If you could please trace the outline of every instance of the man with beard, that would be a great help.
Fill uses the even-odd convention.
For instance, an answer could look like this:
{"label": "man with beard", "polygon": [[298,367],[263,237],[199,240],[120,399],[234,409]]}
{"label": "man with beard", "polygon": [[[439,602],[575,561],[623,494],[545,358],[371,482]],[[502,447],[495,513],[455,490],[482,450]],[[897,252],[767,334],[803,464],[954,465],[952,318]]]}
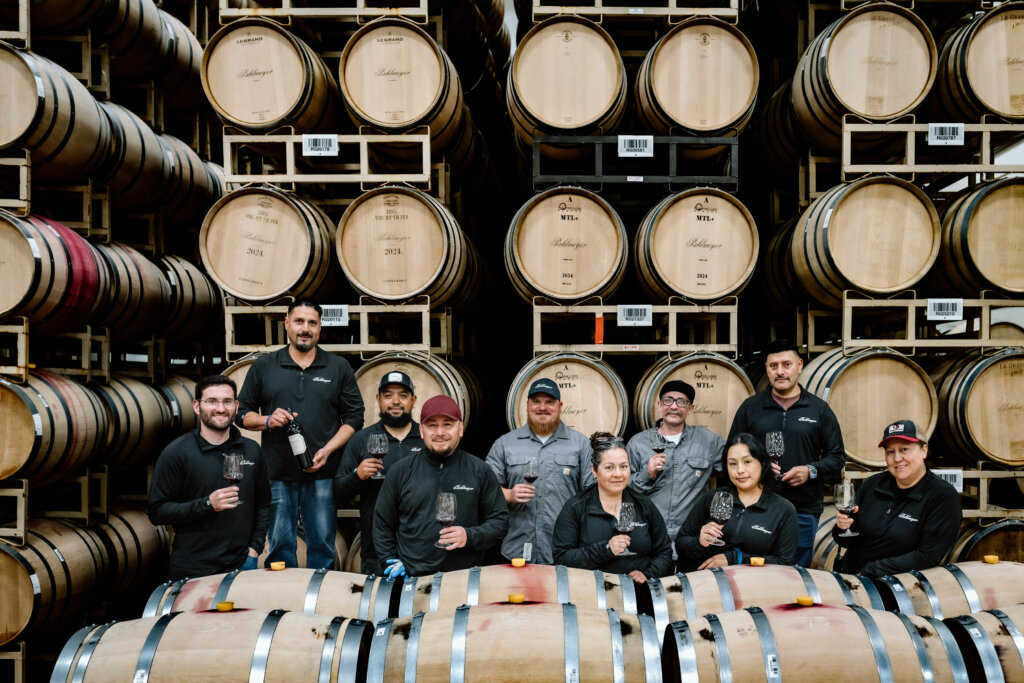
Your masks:
{"label": "man with beard", "polygon": [[794,561],[799,566],[810,567],[814,539],[823,505],[823,482],[840,480],[845,466],[845,449],[838,421],[832,410],[824,400],[802,389],[798,382],[803,365],[798,348],[788,340],[776,340],[766,348],[766,371],[772,388],[743,401],[734,418],[728,440],[742,433],[752,434],[764,444],[768,432],[782,432],[784,449],[780,464],[773,464],[773,468],[781,477],[781,493],[796,507],[799,529],[799,543]]}
{"label": "man with beard", "polygon": [[[362,573],[379,574],[384,570],[373,543],[373,524],[374,510],[383,479],[373,478],[390,470],[399,460],[422,452],[424,446],[418,424],[412,420],[412,410],[416,402],[412,380],[407,374],[400,372],[388,372],[381,378],[376,398],[380,413],[380,421],[357,432],[346,445],[333,487],[336,504],[348,504],[355,496],[359,495]],[[388,443],[387,454],[381,459],[370,455],[367,448],[368,440],[371,434],[384,435]]]}
{"label": "man with beard", "polygon": [[[446,396],[435,396],[422,405],[420,429],[425,448],[423,452],[396,462],[387,474],[378,498],[374,516],[374,542],[378,557],[385,560],[386,575],[392,578],[405,575],[422,576],[437,572],[464,569],[480,564],[487,550],[499,542],[508,529],[508,510],[493,472],[483,461],[458,448],[463,432],[462,413],[454,400]],[[455,499],[455,518],[449,527],[436,520],[439,493],[451,493]]]}
{"label": "man with beard", "polygon": [[[341,456],[341,449],[362,425],[364,408],[361,394],[351,367],[345,359],[317,348],[320,334],[321,310],[317,303],[300,299],[289,306],[284,322],[288,346],[257,358],[249,370],[239,396],[238,424],[252,431],[264,431],[262,442],[269,469],[274,513],[269,535],[270,549],[267,562],[282,561],[289,567],[297,567],[296,542],[298,521],[301,514],[307,551],[306,567],[326,570],[333,566],[336,510],[333,499],[332,484]],[[312,467],[300,470],[286,428],[295,419],[304,432],[306,446],[313,457]]]}
{"label": "man with beard", "polygon": [[687,419],[694,409],[695,388],[684,381],[670,380],[661,387],[657,407],[661,417],[652,428],[634,435],[627,445],[631,471],[631,484],[635,490],[647,494],[664,518],[669,536],[674,540],[697,498],[706,487],[713,469],[720,471],[725,440],[705,427],[685,424]]}
{"label": "man with beard", "polygon": [[[539,564],[553,564],[552,536],[554,523],[566,502],[595,481],[590,465],[592,453],[588,437],[560,422],[562,405],[558,385],[550,379],[542,378],[532,382],[527,395],[527,423],[495,440],[486,460],[495,473],[510,511],[509,530],[502,543],[502,554],[508,560],[518,557]],[[525,478],[530,464],[533,468],[529,475],[537,477],[533,484]]]}
{"label": "man with beard", "polygon": [[[148,516],[154,525],[173,525],[174,539],[168,575],[174,580],[223,573],[239,569],[256,569],[258,552],[263,549],[271,514],[270,483],[259,444],[243,436],[232,423],[237,410],[235,382],[223,375],[204,377],[195,387],[193,409],[199,418],[198,425],[192,432],[176,439],[163,450],[156,463],[149,492]],[[224,474],[225,456],[239,454],[242,478],[234,484],[225,481]]]}

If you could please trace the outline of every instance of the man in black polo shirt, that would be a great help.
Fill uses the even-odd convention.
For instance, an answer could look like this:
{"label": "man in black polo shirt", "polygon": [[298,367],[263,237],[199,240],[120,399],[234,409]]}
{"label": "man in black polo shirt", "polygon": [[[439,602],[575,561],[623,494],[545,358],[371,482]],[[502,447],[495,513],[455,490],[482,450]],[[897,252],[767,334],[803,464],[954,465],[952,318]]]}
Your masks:
{"label": "man in black polo shirt", "polygon": [[[403,458],[421,453],[424,447],[418,424],[412,418],[412,410],[416,402],[412,379],[407,374],[394,371],[385,373],[381,379],[376,397],[380,413],[380,421],[357,432],[346,445],[334,484],[334,494],[337,505],[348,504],[358,494],[360,503],[361,571],[368,574],[381,574],[384,564],[378,559],[373,540],[373,521],[374,511],[383,478],[375,478],[378,472],[382,474]],[[388,443],[387,454],[381,459],[369,455],[368,440],[371,434],[385,435]]]}
{"label": "man in black polo shirt", "polygon": [[[269,534],[270,551],[266,562],[283,561],[290,567],[296,567],[296,540],[298,520],[301,513],[307,549],[307,568],[328,568],[333,567],[336,514],[332,491],[332,482],[341,457],[341,449],[362,425],[364,408],[362,398],[351,367],[345,359],[317,348],[320,333],[321,309],[315,302],[300,299],[289,306],[285,321],[288,346],[257,358],[247,375],[239,397],[239,425],[253,431],[264,431],[263,446],[269,466],[274,515]],[[302,426],[314,466],[300,471],[289,443],[285,428],[292,419]]]}
{"label": "man in black polo shirt", "polygon": [[736,413],[727,441],[731,442],[740,433],[750,433],[764,443],[768,432],[783,432],[784,450],[780,465],[774,465],[781,475],[780,492],[796,507],[799,529],[799,540],[794,562],[801,566],[810,566],[815,533],[823,506],[823,482],[840,480],[844,469],[846,457],[840,426],[834,413],[824,400],[802,389],[798,382],[803,365],[798,348],[787,340],[777,340],[768,345],[765,354],[766,369],[771,388],[744,401]]}
{"label": "man in black polo shirt", "polygon": [[[166,447],[157,460],[149,492],[148,514],[152,523],[172,525],[175,533],[169,571],[171,579],[190,578],[227,572],[237,569],[256,569],[258,552],[263,548],[271,516],[270,484],[263,456],[257,443],[242,436],[232,422],[237,411],[236,388],[232,379],[219,375],[204,378],[196,385],[193,408],[198,416],[198,425],[193,431],[178,438]],[[241,455],[241,479],[232,485],[224,479],[224,459],[229,454]]]}

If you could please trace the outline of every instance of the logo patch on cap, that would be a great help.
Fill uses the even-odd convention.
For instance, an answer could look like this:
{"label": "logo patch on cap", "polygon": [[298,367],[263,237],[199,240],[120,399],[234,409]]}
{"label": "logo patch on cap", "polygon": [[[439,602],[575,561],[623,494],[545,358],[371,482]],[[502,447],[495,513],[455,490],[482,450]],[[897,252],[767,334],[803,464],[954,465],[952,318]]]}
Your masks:
{"label": "logo patch on cap", "polygon": [[388,376],[388,381],[395,382],[402,382],[403,378],[402,374],[398,372],[391,372]]}
{"label": "logo patch on cap", "polygon": [[889,427],[889,434],[898,433],[902,433],[904,430],[904,424],[894,424]]}

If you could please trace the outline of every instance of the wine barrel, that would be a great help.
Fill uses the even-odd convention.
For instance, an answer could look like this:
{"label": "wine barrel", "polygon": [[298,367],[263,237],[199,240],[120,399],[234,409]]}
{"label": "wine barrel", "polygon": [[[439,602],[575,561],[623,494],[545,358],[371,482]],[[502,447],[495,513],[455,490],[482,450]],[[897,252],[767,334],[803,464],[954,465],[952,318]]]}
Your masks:
{"label": "wine barrel", "polygon": [[504,253],[505,268],[516,291],[530,303],[535,296],[543,296],[558,301],[569,302],[593,296],[607,297],[614,293],[623,280],[628,253],[628,243],[624,224],[615,209],[596,193],[577,187],[556,187],[535,195],[522,206],[513,218],[505,240]]}
{"label": "wine barrel", "polygon": [[688,424],[705,427],[722,436],[728,435],[735,414],[740,404],[755,393],[754,387],[741,367],[732,360],[714,353],[699,353],[679,358],[668,356],[658,360],[645,371],[634,393],[632,411],[638,430],[650,429],[661,417],[657,407],[661,387],[668,381],[679,380],[685,381],[695,388],[694,408],[687,420]]}
{"label": "wine barrel", "polygon": [[480,270],[480,259],[475,248],[462,231],[452,213],[440,202],[424,192],[407,187],[383,186],[361,194],[350,204],[339,221],[335,241],[337,257],[350,284],[359,292],[387,302],[399,302],[422,296],[429,296],[431,306],[449,305],[455,307],[464,306],[476,293]]}
{"label": "wine barrel", "polygon": [[332,260],[330,250],[335,226],[321,209],[297,194],[267,187],[247,187],[230,193],[219,200],[210,210],[203,222],[199,237],[200,254],[206,272],[226,292],[248,301],[267,301],[286,295],[298,298],[312,296],[326,282]]}
{"label": "wine barrel", "polygon": [[997,343],[1001,343],[1008,346],[1024,347],[1024,327],[1018,324],[1008,321],[990,324],[990,339]]}
{"label": "wine barrel", "polygon": [[170,296],[170,285],[163,271],[139,251],[123,243],[114,242],[94,245],[105,262],[111,276],[110,295],[106,304],[94,319],[96,323],[108,327],[113,337],[128,339],[141,337],[152,333],[166,321]]}
{"label": "wine barrel", "polygon": [[354,373],[365,405],[364,424],[373,424],[379,420],[379,412],[376,397],[381,377],[390,372],[403,372],[413,380],[416,395],[421,398],[413,408],[413,419],[418,421],[421,404],[428,398],[439,395],[445,395],[454,399],[459,405],[465,425],[469,425],[476,412],[482,409],[482,396],[478,381],[467,368],[433,355],[416,352],[390,352],[378,355],[361,365]]}
{"label": "wine barrel", "polygon": [[925,99],[936,77],[937,50],[928,26],[909,9],[887,2],[863,4],[844,14],[818,34],[803,53],[792,82],[792,100],[797,119],[816,147],[823,151],[839,151],[841,144],[842,118],[844,114],[851,114],[869,121],[880,122],[899,117],[912,111]]}
{"label": "wine barrel", "polygon": [[998,681],[1015,682],[1024,680],[1024,653],[1022,653],[1021,630],[1024,626],[1024,606],[1007,604],[1000,607],[965,615],[945,619],[944,622],[952,633],[965,661],[967,681]]}
{"label": "wine barrel", "polygon": [[81,618],[83,610],[94,596],[94,590],[106,576],[108,559],[100,540],[92,530],[80,527],[71,522],[53,519],[32,519],[26,523],[26,542],[22,548],[0,543],[0,585],[4,585],[4,598],[0,603],[0,646],[20,636],[34,636],[55,628],[72,626]]}
{"label": "wine barrel", "polygon": [[[234,363],[224,370],[223,374],[231,379],[235,382],[237,390],[240,392],[247,374],[250,369],[252,364],[259,354],[255,354]],[[262,431],[251,431],[240,428],[241,435],[262,444]],[[364,424],[371,424],[369,421]]]}
{"label": "wine barrel", "polygon": [[197,421],[197,416],[193,408],[195,380],[182,376],[175,375],[167,377],[165,383],[158,388],[167,403],[170,410],[170,419],[168,430],[170,434],[177,435],[188,433],[195,428]]}
{"label": "wine barrel", "polygon": [[994,523],[987,521],[967,522],[961,528],[960,534],[949,555],[949,561],[955,563],[983,560],[986,555],[996,555],[1001,561],[1024,562],[1024,520],[1012,519],[1000,520]]}
{"label": "wine barrel", "polygon": [[747,208],[732,195],[714,188],[697,188],[677,193],[664,199],[646,214],[637,233],[634,249],[634,260],[642,288],[652,298],[663,301],[672,296],[680,296],[699,301],[709,301],[741,292],[752,276],[757,262],[759,239],[756,223]]}
{"label": "wine barrel", "polygon": [[878,431],[898,419],[911,419],[926,437],[934,430],[938,419],[939,405],[935,389],[928,375],[910,358],[890,350],[869,348],[857,351],[847,356],[841,348],[824,353],[806,365],[801,377],[804,388],[826,401],[839,420],[848,459],[868,467],[885,468],[884,452],[878,446]]}
{"label": "wine barrel", "polygon": [[1024,58],[1024,2],[1007,2],[977,14],[965,24],[943,37],[940,50],[937,78],[934,91],[942,112],[953,121],[977,121],[986,115],[993,115],[1016,122],[1024,121],[1024,82],[1020,75],[1020,66]]}
{"label": "wine barrel", "polygon": [[[656,134],[669,135],[680,129],[687,134],[699,136],[736,136],[745,128],[753,113],[759,81],[759,66],[753,45],[736,26],[712,17],[695,17],[678,24],[658,40],[646,55],[637,75],[635,94],[637,115],[641,124]],[[686,146],[681,148],[682,153],[690,158],[708,156],[723,150],[722,146],[699,149]]]}
{"label": "wine barrel", "polygon": [[819,518],[819,523],[816,531],[812,553],[812,567],[819,570],[832,571],[836,568],[839,562],[839,554],[840,548],[833,538],[832,533],[836,520],[836,511],[833,505],[825,506]]}
{"label": "wine barrel", "polygon": [[90,174],[104,162],[109,149],[111,136],[110,123],[92,94],[73,76],[60,66],[46,58],[27,51],[18,50],[6,43],[0,42],[0,88],[5,94],[6,111],[0,126],[0,150],[25,148],[30,152],[32,180],[76,179]]}
{"label": "wine barrel", "polygon": [[70,379],[47,371],[30,370],[27,383],[19,384],[0,378],[0,432],[5,436],[0,442],[0,480],[14,477],[27,478],[34,484],[50,483],[74,475],[102,451],[108,429],[108,418],[100,399],[92,390]]}
{"label": "wine barrel", "polygon": [[[343,570],[349,551],[347,542],[341,530],[335,530],[333,569]],[[304,531],[300,528],[296,537],[296,563],[298,568],[306,568],[307,554],[307,547],[304,537]],[[270,566],[267,562],[271,550],[268,539],[257,558],[257,567],[261,569],[266,568],[270,570]],[[266,605],[267,609],[272,606]]]}
{"label": "wine barrel", "polygon": [[1024,466],[1024,382],[1024,349],[1007,348],[990,355],[983,355],[979,352],[969,352],[948,356],[932,371],[931,376],[938,392],[940,409],[937,433],[944,447],[972,465],[980,460],[989,460],[1014,467]]}
{"label": "wine barrel", "polygon": [[[624,64],[612,38],[597,24],[581,17],[557,16],[536,24],[519,42],[509,70],[506,91],[508,110],[517,136],[526,146],[530,146],[536,134],[555,135],[612,134],[621,122],[626,106],[628,85]],[[543,151],[550,156],[573,155],[571,148],[563,152],[551,146],[544,146]]]}
{"label": "wine barrel", "polygon": [[166,195],[173,171],[173,159],[166,154],[159,137],[147,123],[128,109],[112,102],[101,102],[100,106],[109,119],[112,133],[112,144],[107,163],[98,175],[111,191],[111,201],[115,207],[126,210],[135,211],[151,208],[160,204]]}
{"label": "wine barrel", "polygon": [[979,679],[968,679],[963,659],[948,629],[941,621],[924,617],[853,607],[783,605],[749,608],[745,610],[676,622],[666,631],[662,655],[664,681],[675,682],[693,680],[827,680],[833,683],[862,683],[866,681],[930,681],[946,683]]}
{"label": "wine barrel", "polygon": [[351,544],[348,554],[342,567],[343,571],[351,573],[360,573],[362,569],[361,554],[361,532],[358,531]]}
{"label": "wine barrel", "polygon": [[763,253],[764,257],[759,269],[762,301],[778,313],[789,316],[796,315],[796,309],[808,298],[802,292],[800,285],[794,274],[790,246],[798,219],[792,219],[777,226]]}
{"label": "wine barrel", "polygon": [[217,603],[225,600],[233,602],[236,609],[283,609],[295,612],[332,616],[348,614],[374,623],[395,614],[401,584],[385,578],[335,571],[291,568],[279,571],[268,569],[241,571],[164,583],[153,591],[144,609],[143,617],[163,616],[172,612],[194,612],[214,609]]}
{"label": "wine barrel", "polygon": [[908,181],[887,176],[874,176],[835,186],[816,199],[800,217],[791,242],[792,258],[796,276],[807,293],[823,305],[835,308],[842,307],[843,290],[851,289],[874,295],[892,294],[911,287],[924,277],[938,257],[940,226],[937,210],[923,191]]}
{"label": "wine barrel", "polygon": [[112,506],[107,508],[107,520],[93,526],[110,559],[110,572],[103,584],[104,594],[108,597],[128,596],[145,587],[151,586],[156,578],[165,575],[169,553],[169,531],[165,526],[153,526],[144,509],[119,506]]}
{"label": "wine barrel", "polygon": [[1024,602],[1024,563],[1001,561],[994,564],[967,561],[959,563],[885,576],[875,580],[887,609],[942,619]]}
{"label": "wine barrel", "polygon": [[101,28],[111,54],[111,73],[119,80],[140,80],[158,74],[166,58],[164,48],[166,29],[159,9],[153,0],[119,0],[112,17],[104,17]]}
{"label": "wine barrel", "polygon": [[219,681],[252,681],[333,680],[339,671],[351,680],[359,680],[367,664],[368,647],[373,625],[366,621],[277,610],[270,612],[244,609],[227,612],[173,612],[164,616],[86,627],[75,633],[64,646],[50,680],[54,682],[134,680],[142,681],[215,679]]}
{"label": "wine barrel", "polygon": [[1024,178],[1008,176],[988,182],[963,192],[947,204],[942,214],[941,243],[938,259],[932,271],[929,283],[933,290],[941,290],[953,296],[962,297],[971,292],[993,289],[1012,295],[1024,292],[1024,224],[1019,217],[1024,214]]}
{"label": "wine barrel", "polygon": [[760,115],[751,126],[754,147],[758,150],[763,161],[767,162],[772,172],[761,176],[772,185],[778,187],[788,187],[796,181],[801,155],[809,147],[793,109],[791,95],[791,82],[787,81],[772,94]]}
{"label": "wine barrel", "polygon": [[203,55],[202,70],[202,85],[212,107],[227,122],[252,132],[268,132],[286,125],[294,126],[295,133],[336,132],[336,114],[339,95],[337,85],[323,61],[309,46],[276,22],[260,18],[245,18],[232,21],[210,38]]}
{"label": "wine barrel", "polygon": [[164,60],[159,81],[164,94],[164,104],[172,109],[184,111],[191,110],[205,103],[205,96],[202,88],[201,73],[203,49],[197,38],[187,26],[173,15],[160,9],[159,13],[164,25],[162,51],[164,55]]}
{"label": "wine barrel", "polygon": [[[55,35],[70,33],[77,29],[85,28],[100,19],[103,15],[116,9],[119,0],[38,0],[29,5],[31,30],[41,33]],[[14,3],[15,9],[18,3]]]}
{"label": "wine barrel", "polygon": [[32,215],[25,218],[0,210],[0,261],[3,265],[0,290],[0,317],[19,315],[28,318],[33,333],[62,332],[83,323],[95,313],[108,294],[110,273],[105,262],[93,246],[71,229],[49,218]]}
{"label": "wine barrel", "polygon": [[171,420],[169,407],[160,393],[154,388],[128,376],[112,374],[109,384],[95,384],[91,387],[98,393],[107,411],[109,427],[105,447],[102,451],[104,459],[114,470],[123,470],[154,459],[164,445],[164,438]]}
{"label": "wine barrel", "polygon": [[559,387],[562,403],[561,420],[568,426],[588,435],[599,430],[623,435],[626,427],[628,398],[623,382],[615,371],[604,361],[590,355],[568,352],[547,354],[533,359],[520,370],[511,384],[506,401],[506,419],[511,430],[526,423],[526,392],[534,380],[544,377],[553,380]]}
{"label": "wine barrel", "polygon": [[498,604],[492,605],[462,606],[453,611],[428,613],[381,622],[374,631],[366,680],[370,683],[401,680],[410,681],[464,680],[502,682],[571,680],[575,681],[658,680],[660,636],[651,617],[621,614],[614,610],[583,609],[571,604]]}
{"label": "wine barrel", "polygon": [[669,623],[695,619],[700,615],[728,613],[749,607],[772,605],[790,602],[798,595],[809,595],[818,604],[838,606],[857,606],[874,609],[884,609],[882,597],[869,579],[852,575],[793,566],[771,565],[756,567],[749,565],[731,565],[647,580],[652,596],[654,615],[661,633]]}
{"label": "wine barrel", "polygon": [[221,295],[216,286],[205,273],[184,258],[171,254],[166,254],[160,259],[160,264],[166,274],[170,289],[169,314],[163,334],[166,338],[174,340],[190,340],[216,329],[215,323],[220,323],[222,319]]}
{"label": "wine barrel", "polygon": [[222,169],[216,165],[203,161],[194,150],[178,138],[168,135],[160,135],[160,139],[163,144],[165,154],[174,160],[165,202],[163,203],[165,220],[170,224],[188,224],[202,219],[210,208],[225,192]]}

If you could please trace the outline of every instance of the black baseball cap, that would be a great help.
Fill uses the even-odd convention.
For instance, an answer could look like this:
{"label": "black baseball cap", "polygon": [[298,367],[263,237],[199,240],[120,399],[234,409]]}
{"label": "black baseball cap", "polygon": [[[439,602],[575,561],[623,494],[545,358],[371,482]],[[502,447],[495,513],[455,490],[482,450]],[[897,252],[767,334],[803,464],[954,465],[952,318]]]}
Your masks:
{"label": "black baseball cap", "polygon": [[392,371],[384,374],[380,381],[378,392],[382,391],[387,385],[396,384],[404,387],[414,393],[414,387],[411,378],[405,373],[398,371]]}
{"label": "black baseball cap", "polygon": [[527,396],[531,397],[537,394],[543,393],[548,395],[555,399],[560,401],[560,392],[559,388],[555,382],[546,378],[541,378],[534,381],[530,387]]}
{"label": "black baseball cap", "polygon": [[683,380],[672,380],[665,383],[661,388],[659,395],[659,400],[667,393],[672,391],[683,393],[688,399],[692,403],[695,397],[695,388]]}
{"label": "black baseball cap", "polygon": [[921,442],[925,440],[918,437],[915,423],[910,420],[901,420],[891,424],[885,428],[882,439],[877,446],[882,447],[886,441],[893,439],[898,439],[910,442]]}

